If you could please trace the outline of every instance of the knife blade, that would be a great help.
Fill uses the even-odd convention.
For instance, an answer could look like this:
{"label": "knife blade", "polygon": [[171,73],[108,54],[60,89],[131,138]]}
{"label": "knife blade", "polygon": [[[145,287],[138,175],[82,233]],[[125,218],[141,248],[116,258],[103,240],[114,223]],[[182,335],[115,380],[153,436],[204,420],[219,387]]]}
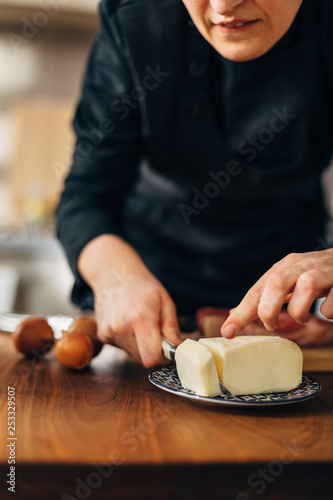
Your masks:
{"label": "knife blade", "polygon": [[167,338],[162,337],[161,341],[162,351],[164,356],[171,361],[175,362],[175,355],[177,346],[176,346],[166,339]]}
{"label": "knife blade", "polygon": [[[60,339],[63,335],[63,331],[68,329],[75,319],[70,316],[63,315],[57,314],[59,315],[46,315],[45,318],[53,330],[55,339]],[[0,313],[0,331],[9,333],[13,333],[19,324],[25,319],[34,315],[15,313]],[[164,356],[175,364],[175,355],[177,346],[170,342],[166,338],[162,337],[161,341],[162,351]],[[221,394],[230,395],[229,391],[226,390],[224,386],[220,382]]]}
{"label": "knife blade", "polygon": [[[59,315],[48,315],[44,317],[53,330],[55,338],[58,339],[62,338],[63,334],[62,335],[63,330],[67,330],[73,322],[74,318],[70,316],[63,315],[57,314]],[[21,322],[29,317],[31,317],[34,315],[15,313],[0,313],[0,331],[9,333],[13,333],[17,327]],[[176,346],[166,339],[162,337],[162,350],[165,357],[171,361],[175,361]]]}
{"label": "knife blade", "polygon": [[[14,313],[0,313],[0,331],[9,333],[13,333],[19,324],[24,320],[34,315]],[[44,317],[54,331],[54,337],[57,339],[61,339],[63,330],[67,330],[74,320],[72,316],[60,315],[47,315]]]}

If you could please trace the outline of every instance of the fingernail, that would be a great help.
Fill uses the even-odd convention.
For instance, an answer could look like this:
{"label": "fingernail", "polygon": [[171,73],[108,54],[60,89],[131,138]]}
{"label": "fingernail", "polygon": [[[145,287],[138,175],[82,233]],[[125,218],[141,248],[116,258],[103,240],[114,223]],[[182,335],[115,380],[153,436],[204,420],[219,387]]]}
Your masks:
{"label": "fingernail", "polygon": [[228,324],[221,332],[222,336],[226,337],[224,338],[229,338],[229,339],[234,337],[236,333],[236,329],[235,325],[231,324]]}
{"label": "fingernail", "polygon": [[303,325],[307,323],[308,321],[309,323],[309,315],[304,316],[306,317],[300,319],[299,322],[299,323]]}
{"label": "fingernail", "polygon": [[269,325],[263,322],[264,325],[267,330],[272,332],[276,330],[278,327],[277,323],[276,325]]}

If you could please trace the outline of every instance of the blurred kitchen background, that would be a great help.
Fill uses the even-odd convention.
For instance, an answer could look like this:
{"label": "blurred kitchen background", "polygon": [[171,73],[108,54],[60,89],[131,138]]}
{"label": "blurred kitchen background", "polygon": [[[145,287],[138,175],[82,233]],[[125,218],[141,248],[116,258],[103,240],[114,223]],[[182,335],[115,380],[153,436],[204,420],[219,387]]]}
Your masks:
{"label": "blurred kitchen background", "polygon": [[[70,293],[73,280],[62,249],[55,237],[54,212],[66,173],[70,165],[74,139],[71,128],[72,117],[80,92],[81,82],[90,45],[99,25],[97,13],[98,0],[0,0],[0,312],[16,311],[40,315],[58,313],[70,314],[76,311],[70,301]],[[333,176],[331,168],[325,173],[324,183],[327,190],[327,201],[331,211],[332,203],[331,189]]]}
{"label": "blurred kitchen background", "polygon": [[99,25],[97,11],[99,0],[0,0],[0,312],[18,311],[34,314],[71,313],[75,311],[70,299],[72,276],[60,245],[54,235],[54,212],[65,175],[70,165],[74,139],[71,128],[71,122],[80,91],[81,82],[90,45]]}

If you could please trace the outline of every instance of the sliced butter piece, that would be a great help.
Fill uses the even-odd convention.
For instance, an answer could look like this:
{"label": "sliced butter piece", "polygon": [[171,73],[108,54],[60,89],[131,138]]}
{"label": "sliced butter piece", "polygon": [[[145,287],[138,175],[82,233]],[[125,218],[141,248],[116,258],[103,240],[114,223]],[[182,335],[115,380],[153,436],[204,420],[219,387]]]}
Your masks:
{"label": "sliced butter piece", "polygon": [[177,347],[175,357],[176,365],[179,378],[183,387],[194,391],[197,395],[209,397],[213,397],[221,394],[220,386],[216,369],[213,356],[207,347],[197,342],[187,338],[184,342]]}
{"label": "sliced butter piece", "polygon": [[226,339],[222,337],[206,339],[200,339],[200,343],[208,348],[213,355],[219,379],[222,385],[234,395],[242,395],[289,391],[297,387],[301,382],[302,377],[303,355],[299,346],[292,341],[275,336],[240,336],[233,339]]}

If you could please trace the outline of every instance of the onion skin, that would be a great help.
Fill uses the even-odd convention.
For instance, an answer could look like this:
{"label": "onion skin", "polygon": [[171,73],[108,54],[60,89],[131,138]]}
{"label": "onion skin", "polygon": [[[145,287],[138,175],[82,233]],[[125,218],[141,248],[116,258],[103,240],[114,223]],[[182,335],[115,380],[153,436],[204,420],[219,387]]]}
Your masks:
{"label": "onion skin", "polygon": [[43,317],[29,317],[21,322],[17,327],[13,333],[13,339],[16,349],[21,353],[29,357],[33,357],[37,354],[42,355],[48,352],[53,346],[55,341],[52,328]]}
{"label": "onion skin", "polygon": [[75,330],[70,332],[64,332],[64,336],[57,342],[55,351],[58,362],[68,368],[72,368],[77,370],[81,370],[90,364],[94,353],[94,347],[92,339],[82,331]]}
{"label": "onion skin", "polygon": [[71,326],[68,328],[67,333],[75,331],[80,331],[84,333],[90,337],[93,341],[94,349],[93,357],[96,357],[100,352],[104,344],[98,339],[97,334],[97,322],[93,316],[83,316],[74,320]]}

